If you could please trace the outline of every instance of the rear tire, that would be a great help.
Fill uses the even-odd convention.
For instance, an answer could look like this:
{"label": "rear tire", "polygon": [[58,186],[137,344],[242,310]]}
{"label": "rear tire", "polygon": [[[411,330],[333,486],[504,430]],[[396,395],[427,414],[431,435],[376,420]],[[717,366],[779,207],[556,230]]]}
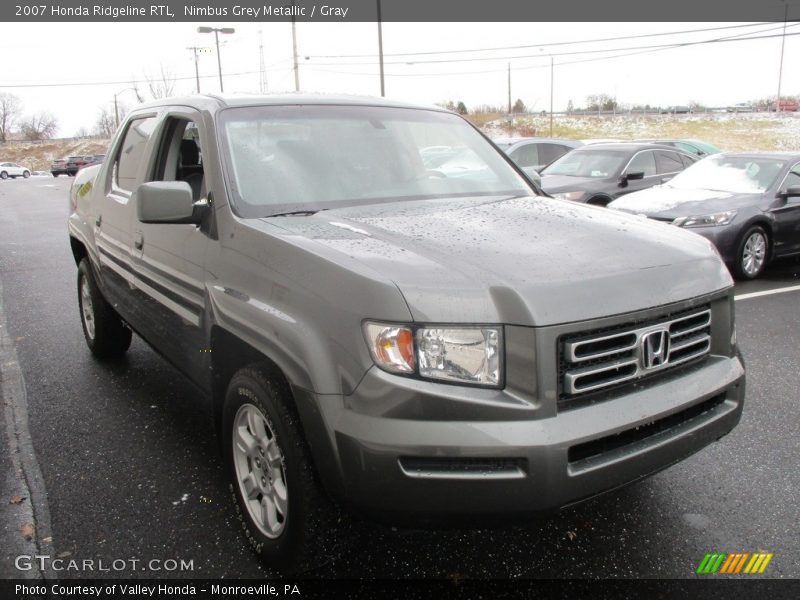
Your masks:
{"label": "rear tire", "polygon": [[223,453],[232,495],[241,527],[250,545],[265,565],[286,574],[301,573],[317,566],[331,556],[338,532],[338,511],[322,489],[316,477],[310,453],[292,399],[290,389],[281,374],[262,366],[252,366],[240,370],[231,379],[225,396],[222,419]]}
{"label": "rear tire", "polygon": [[83,332],[87,344],[94,355],[101,359],[116,358],[123,355],[131,345],[132,333],[109,303],[105,300],[96,284],[88,258],[83,258],[79,264],[77,282],[79,307]]}
{"label": "rear tire", "polygon": [[734,267],[734,274],[738,279],[747,280],[755,279],[762,273],[768,261],[770,246],[769,236],[761,226],[756,225],[749,228],[740,239],[736,255],[736,261]]}
{"label": "rear tire", "polygon": [[8,178],[9,177],[7,172],[6,171],[2,171],[1,173],[0,171],[0,179],[2,179],[4,180]]}

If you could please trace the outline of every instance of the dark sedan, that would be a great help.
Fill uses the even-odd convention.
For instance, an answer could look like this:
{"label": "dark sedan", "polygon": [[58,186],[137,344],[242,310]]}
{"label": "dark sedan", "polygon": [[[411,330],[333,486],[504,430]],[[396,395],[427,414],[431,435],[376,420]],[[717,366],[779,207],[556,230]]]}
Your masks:
{"label": "dark sedan", "polygon": [[660,139],[645,139],[633,140],[637,142],[651,143],[675,147],[686,152],[700,156],[712,155],[722,152],[722,150],[707,142],[695,139],[669,139],[664,138]]}
{"label": "dark sedan", "polygon": [[713,242],[735,276],[741,279],[753,279],[761,273],[768,262],[774,258],[800,253],[800,153],[724,153],[705,158],[664,185],[627,196],[612,203],[609,207],[642,215],[694,231]]}
{"label": "dark sedan", "polygon": [[699,159],[695,156],[672,147],[638,143],[590,144],[589,145],[575,149],[542,170],[542,187],[544,191],[556,198],[603,206],[623,195],[664,183]]}

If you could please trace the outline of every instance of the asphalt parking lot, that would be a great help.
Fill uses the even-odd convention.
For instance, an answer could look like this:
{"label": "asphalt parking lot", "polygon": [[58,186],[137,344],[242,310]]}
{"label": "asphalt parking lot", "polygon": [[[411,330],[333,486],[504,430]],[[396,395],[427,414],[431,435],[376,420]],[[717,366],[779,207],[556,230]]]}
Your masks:
{"label": "asphalt parking lot", "polygon": [[[58,573],[62,576],[189,577],[237,578],[269,576],[242,541],[226,486],[209,415],[197,409],[197,391],[136,337],[125,361],[108,366],[93,360],[82,338],[75,288],[76,269],[70,253],[66,228],[68,178],[35,178],[0,182],[0,327],[5,319],[4,374],[16,357],[24,384],[26,415],[12,412],[6,398],[0,446],[0,547],[0,577],[21,576],[12,563],[25,546],[22,528],[31,509],[7,443],[25,416],[33,450],[21,446],[23,464],[37,466],[42,481],[31,480],[35,514],[33,541],[41,554],[79,559],[163,561],[118,572]],[[800,296],[800,261],[788,260],[771,266],[762,280],[736,285],[737,331],[748,369],[747,398],[742,422],[731,434],[687,460],[639,484],[565,510],[545,520],[502,527],[430,531],[394,529],[355,518],[345,526],[347,541],[313,575],[322,577],[375,578],[462,577],[484,578],[531,577],[692,577],[705,552],[773,552],[766,576],[800,578],[799,436],[800,326],[796,313]],[[166,570],[165,559],[192,561],[192,570]],[[26,498],[9,506],[15,494]]]}

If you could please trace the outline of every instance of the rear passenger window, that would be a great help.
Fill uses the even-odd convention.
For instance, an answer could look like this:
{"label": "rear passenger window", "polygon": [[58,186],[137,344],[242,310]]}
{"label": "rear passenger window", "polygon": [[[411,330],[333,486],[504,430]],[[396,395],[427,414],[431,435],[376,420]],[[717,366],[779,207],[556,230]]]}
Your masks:
{"label": "rear passenger window", "polygon": [[537,144],[527,144],[518,148],[511,153],[512,160],[520,167],[527,167],[536,166],[543,163],[538,162]]}
{"label": "rear passenger window", "polygon": [[133,191],[136,185],[138,172],[144,155],[144,151],[148,140],[154,129],[157,121],[157,117],[146,117],[148,118],[135,119],[130,122],[113,168],[114,183],[121,189],[127,191]]}
{"label": "rear passenger window", "polygon": [[657,151],[656,156],[657,172],[660,174],[673,173],[681,171],[684,169],[684,164],[681,159],[681,155],[677,153],[665,151]]}
{"label": "rear passenger window", "polygon": [[539,145],[539,165],[548,165],[565,154],[573,148],[559,144],[543,143]]}

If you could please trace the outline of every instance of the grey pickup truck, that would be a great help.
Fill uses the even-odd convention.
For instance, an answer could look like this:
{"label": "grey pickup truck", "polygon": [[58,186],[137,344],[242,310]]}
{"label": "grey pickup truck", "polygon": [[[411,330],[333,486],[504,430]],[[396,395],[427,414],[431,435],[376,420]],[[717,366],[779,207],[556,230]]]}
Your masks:
{"label": "grey pickup truck", "polygon": [[199,387],[216,420],[232,496],[249,543],[267,564],[289,570],[312,562],[346,506],[395,522],[433,523],[543,513],[631,483],[683,459],[731,431],[741,418],[746,376],[736,343],[731,277],[711,244],[698,235],[637,217],[547,198],[508,158],[462,117],[444,110],[366,98],[291,95],[265,97],[203,96],[170,99],[138,107],[128,115],[111,143],[106,163],[80,171],[70,190],[69,237],[76,264],[80,315],[88,348],[101,360],[123,355],[134,331]]}

